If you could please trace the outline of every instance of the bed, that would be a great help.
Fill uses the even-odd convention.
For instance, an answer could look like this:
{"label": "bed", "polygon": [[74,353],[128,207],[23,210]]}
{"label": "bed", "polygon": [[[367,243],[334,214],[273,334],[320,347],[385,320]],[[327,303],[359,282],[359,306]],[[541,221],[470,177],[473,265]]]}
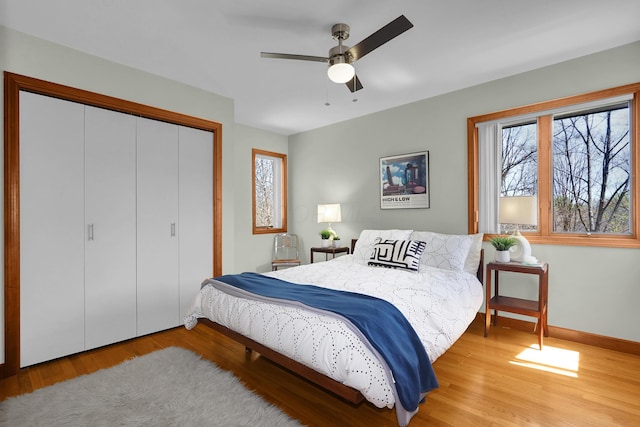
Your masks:
{"label": "bed", "polygon": [[251,279],[271,281],[268,286],[237,290],[225,282],[240,280],[242,275],[232,275],[206,280],[185,320],[185,325],[189,330],[199,322],[217,330],[272,360],[353,403],[358,403],[365,399],[377,407],[395,408],[399,426],[407,425],[417,410],[403,398],[400,378],[407,378],[390,366],[383,349],[370,343],[374,339],[362,334],[349,318],[303,304],[274,300],[273,295],[259,296],[253,289],[274,289],[276,283],[296,288],[307,288],[293,285],[312,285],[321,292],[345,292],[352,294],[373,296],[400,312],[411,327],[404,327],[416,336],[427,356],[429,365],[444,353],[462,334],[474,318],[482,303],[482,235],[449,235],[425,231],[403,230],[363,230],[352,246],[352,254],[338,257],[330,261],[305,265],[258,275],[254,273]]}

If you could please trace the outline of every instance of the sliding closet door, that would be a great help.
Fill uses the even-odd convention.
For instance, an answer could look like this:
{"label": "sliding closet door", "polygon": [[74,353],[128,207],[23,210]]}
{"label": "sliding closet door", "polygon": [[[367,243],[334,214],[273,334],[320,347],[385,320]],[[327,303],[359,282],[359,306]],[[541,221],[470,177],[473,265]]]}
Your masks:
{"label": "sliding closet door", "polygon": [[179,133],[179,212],[180,233],[179,237],[180,313],[181,320],[193,303],[204,279],[212,276],[213,270],[213,133],[181,126]]}
{"label": "sliding closet door", "polygon": [[85,324],[86,350],[136,337],[136,118],[130,115],[88,106],[85,115],[85,230],[86,234],[85,245]]}
{"label": "sliding closet door", "polygon": [[84,185],[83,172],[84,164],[83,136],[84,105],[26,92],[20,92],[20,350],[22,367],[84,350]]}
{"label": "sliding closet door", "polygon": [[138,117],[137,124],[137,236],[137,292],[138,298],[137,335],[143,335],[179,325],[178,250],[178,126]]}

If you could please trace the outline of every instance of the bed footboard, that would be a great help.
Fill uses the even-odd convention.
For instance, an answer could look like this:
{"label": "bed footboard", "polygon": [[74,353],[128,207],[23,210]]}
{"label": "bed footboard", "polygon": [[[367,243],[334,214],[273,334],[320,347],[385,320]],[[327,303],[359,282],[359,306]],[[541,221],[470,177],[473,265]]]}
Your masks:
{"label": "bed footboard", "polygon": [[354,404],[359,404],[364,400],[364,396],[358,391],[332,379],[261,344],[232,330],[205,318],[202,318],[197,321],[217,331],[239,343],[245,346],[247,351],[254,350],[273,362],[297,374],[311,382],[331,392],[345,400]]}

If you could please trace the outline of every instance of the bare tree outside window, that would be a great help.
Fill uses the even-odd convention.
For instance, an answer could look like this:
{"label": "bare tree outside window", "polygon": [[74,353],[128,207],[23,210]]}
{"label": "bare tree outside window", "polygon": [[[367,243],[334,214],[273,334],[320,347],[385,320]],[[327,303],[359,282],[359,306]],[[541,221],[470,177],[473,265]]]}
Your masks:
{"label": "bare tree outside window", "polygon": [[584,233],[602,233],[631,234],[630,189],[631,157],[630,122],[630,111],[628,103],[598,110],[554,117],[553,137],[553,232]]}
{"label": "bare tree outside window", "polygon": [[[559,115],[553,118],[553,201],[553,231],[560,233],[596,233],[631,234],[630,176],[631,166],[630,114],[629,103],[623,103],[615,106]],[[502,151],[501,196],[528,196],[537,194],[538,176],[538,162],[537,121],[502,127]],[[501,224],[501,233],[512,232],[513,225]],[[522,230],[533,231],[537,226],[524,226]]]}
{"label": "bare tree outside window", "polygon": [[256,227],[266,227],[271,228],[275,225],[273,216],[275,199],[274,201],[274,160],[258,156],[255,160],[255,185],[256,191],[255,198],[256,210],[255,208],[256,222]]}
{"label": "bare tree outside window", "polygon": [[287,156],[283,154],[254,149],[252,150],[253,168],[253,234],[276,233],[287,232],[287,218],[286,214],[287,208],[287,181],[286,176],[287,166],[286,162]]}
{"label": "bare tree outside window", "polygon": [[502,132],[503,136],[502,157],[501,196],[529,196],[536,195],[537,191],[537,141],[536,122],[532,123],[503,127]]}

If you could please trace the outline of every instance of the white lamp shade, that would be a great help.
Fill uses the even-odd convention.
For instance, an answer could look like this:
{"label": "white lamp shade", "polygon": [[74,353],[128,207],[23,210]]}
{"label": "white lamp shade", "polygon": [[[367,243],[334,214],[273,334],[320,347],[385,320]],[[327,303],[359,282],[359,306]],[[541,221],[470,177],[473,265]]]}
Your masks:
{"label": "white lamp shade", "polygon": [[355,69],[351,64],[345,63],[337,63],[330,66],[327,71],[329,79],[336,83],[345,83],[349,81],[354,77],[355,73]]}
{"label": "white lamp shade", "polygon": [[317,223],[330,223],[341,222],[341,208],[340,204],[319,204],[317,207]]}
{"label": "white lamp shade", "polygon": [[537,196],[513,196],[511,197],[500,197],[499,202],[499,222],[503,224],[530,225],[537,225]]}

